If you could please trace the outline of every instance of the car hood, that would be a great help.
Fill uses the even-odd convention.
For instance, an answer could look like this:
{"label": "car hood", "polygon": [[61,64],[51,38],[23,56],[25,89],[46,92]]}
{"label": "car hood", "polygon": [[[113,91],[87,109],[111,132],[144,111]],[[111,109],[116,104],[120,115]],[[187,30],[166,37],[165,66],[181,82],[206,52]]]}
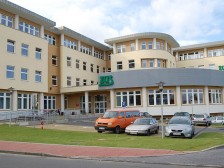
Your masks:
{"label": "car hood", "polygon": [[145,130],[149,129],[151,125],[129,125],[129,126],[125,128],[128,130]]}
{"label": "car hood", "polygon": [[171,129],[178,130],[182,130],[187,128],[191,128],[193,126],[187,125],[175,124],[171,124],[167,126],[166,127],[166,128]]}

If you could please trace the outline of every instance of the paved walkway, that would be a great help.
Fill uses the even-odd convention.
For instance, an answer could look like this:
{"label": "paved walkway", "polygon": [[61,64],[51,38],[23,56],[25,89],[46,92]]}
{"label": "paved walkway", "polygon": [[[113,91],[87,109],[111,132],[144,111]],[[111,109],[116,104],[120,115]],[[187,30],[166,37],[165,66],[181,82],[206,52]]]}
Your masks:
{"label": "paved walkway", "polygon": [[48,144],[32,143],[20,142],[4,141],[0,141],[0,152],[19,153],[26,154],[43,155],[50,156],[67,157],[71,157],[69,158],[76,157],[93,157],[91,158],[98,157],[131,157],[152,156],[159,156],[164,155],[179,154],[183,154],[184,152],[175,151],[171,150],[165,150],[147,149],[125,148],[100,147],[80,146],[68,145]]}

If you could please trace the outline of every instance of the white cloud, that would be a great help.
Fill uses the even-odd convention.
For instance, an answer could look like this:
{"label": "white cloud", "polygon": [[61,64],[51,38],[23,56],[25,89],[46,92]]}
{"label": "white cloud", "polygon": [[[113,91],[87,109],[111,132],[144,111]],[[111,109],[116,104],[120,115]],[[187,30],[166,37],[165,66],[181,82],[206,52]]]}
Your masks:
{"label": "white cloud", "polygon": [[220,0],[154,0],[131,0],[127,1],[117,0],[68,0],[40,0],[36,1],[24,0],[11,0],[11,1],[52,20],[56,22],[58,26],[65,26],[95,40],[103,43],[104,39],[124,35],[140,32],[161,32],[169,34],[175,38],[181,45],[191,43],[198,43],[204,41],[209,41],[222,40],[224,27],[222,21],[224,13],[223,9],[221,9],[224,5],[224,1]]}

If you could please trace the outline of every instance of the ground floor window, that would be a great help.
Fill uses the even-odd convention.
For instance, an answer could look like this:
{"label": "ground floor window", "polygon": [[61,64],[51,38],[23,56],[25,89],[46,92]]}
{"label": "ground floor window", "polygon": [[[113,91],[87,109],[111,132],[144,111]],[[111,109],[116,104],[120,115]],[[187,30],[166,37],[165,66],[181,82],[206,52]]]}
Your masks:
{"label": "ground floor window", "polygon": [[44,109],[48,109],[52,110],[56,109],[56,97],[54,96],[44,96]]}
{"label": "ground floor window", "polygon": [[0,93],[0,109],[2,110],[6,110],[10,109],[10,105],[11,99],[10,93]]}
{"label": "ground floor window", "polygon": [[[151,105],[161,105],[161,99],[160,94],[161,96],[160,92],[157,92],[157,90],[149,90],[148,93],[148,102],[149,100],[148,104]],[[163,104],[166,105],[171,105],[175,104],[174,97],[174,90],[163,90]]]}
{"label": "ground floor window", "polygon": [[125,106],[129,107],[134,106],[140,106],[141,104],[141,91],[127,91],[125,92],[117,92],[116,95],[116,106],[119,107]]}
{"label": "ground floor window", "polygon": [[18,109],[20,110],[24,110],[31,109],[31,95],[29,94],[18,94]]}
{"label": "ground floor window", "polygon": [[107,102],[106,95],[96,95],[94,99],[95,100],[94,107],[94,112],[97,113],[104,113],[106,111],[107,107]]}
{"label": "ground floor window", "polygon": [[209,103],[212,104],[221,104],[222,102],[222,90],[220,89],[210,89],[209,92]]}
{"label": "ground floor window", "polygon": [[183,89],[181,90],[182,98],[182,104],[202,104],[204,103],[203,90],[204,89]]}
{"label": "ground floor window", "polygon": [[[81,96],[80,99],[80,108],[81,112],[85,112],[85,96]],[[89,113],[91,113],[91,96],[89,96],[88,99]]]}

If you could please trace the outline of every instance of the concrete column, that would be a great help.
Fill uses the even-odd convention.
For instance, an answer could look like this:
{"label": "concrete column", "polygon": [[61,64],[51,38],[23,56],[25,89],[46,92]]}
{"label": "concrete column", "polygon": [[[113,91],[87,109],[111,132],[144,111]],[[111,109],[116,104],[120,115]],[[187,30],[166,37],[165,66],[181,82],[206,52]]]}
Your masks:
{"label": "concrete column", "polygon": [[61,110],[60,108],[61,112],[64,112],[65,110],[65,103],[64,105],[65,99],[64,94],[61,94]]}
{"label": "concrete column", "polygon": [[178,61],[178,52],[176,52],[176,61]]}
{"label": "concrete column", "polygon": [[40,98],[39,102],[39,106],[41,113],[42,114],[43,114],[44,108],[44,93],[40,93],[39,96],[40,97],[39,100]]}
{"label": "concrete column", "polygon": [[205,58],[208,57],[207,50],[207,48],[204,48],[204,56]]}
{"label": "concrete column", "polygon": [[113,54],[116,54],[116,43],[114,43],[113,46]]}
{"label": "concrete column", "polygon": [[139,42],[138,44],[138,39],[136,39],[136,51],[138,50],[138,46]]}
{"label": "concrete column", "polygon": [[153,49],[156,49],[156,38],[153,38]]}
{"label": "concrete column", "polygon": [[17,90],[14,90],[12,94],[12,109],[13,111],[17,111],[17,109],[18,105],[17,107],[18,99]]}
{"label": "concrete column", "polygon": [[168,48],[168,44],[166,40],[165,42],[165,49],[167,52]]}
{"label": "concrete column", "polygon": [[64,46],[64,34],[61,34],[61,46]]}
{"label": "concrete column", "polygon": [[176,103],[177,109],[178,111],[182,111],[181,106],[181,93],[180,86],[176,86]]}
{"label": "concrete column", "polygon": [[18,30],[19,28],[19,16],[17,15],[15,15],[15,29]]}
{"label": "concrete column", "polygon": [[106,56],[106,52],[104,50],[103,56],[103,60],[107,60]]}
{"label": "concrete column", "polygon": [[81,43],[82,42],[78,41],[78,51],[81,51]]}
{"label": "concrete column", "polygon": [[95,50],[94,46],[92,46],[92,56],[94,56],[94,52]]}
{"label": "concrete column", "polygon": [[88,113],[89,113],[89,104],[88,106],[89,99],[88,101],[89,95],[87,91],[85,93],[85,112]]}
{"label": "concrete column", "polygon": [[111,110],[113,110],[115,106],[114,101],[114,90],[110,90],[110,100]]}
{"label": "concrete column", "polygon": [[40,37],[44,39],[44,27],[45,26],[41,25],[40,33]]}
{"label": "concrete column", "polygon": [[154,60],[154,67],[158,67],[158,62],[156,57]]}
{"label": "concrete column", "polygon": [[208,86],[205,86],[204,89],[204,93],[205,103],[206,109],[206,113],[210,115],[209,103],[209,99]]}
{"label": "concrete column", "polygon": [[146,111],[147,111],[147,91],[145,87],[143,87],[142,90],[142,98],[143,102],[142,100],[143,104],[143,110]]}

